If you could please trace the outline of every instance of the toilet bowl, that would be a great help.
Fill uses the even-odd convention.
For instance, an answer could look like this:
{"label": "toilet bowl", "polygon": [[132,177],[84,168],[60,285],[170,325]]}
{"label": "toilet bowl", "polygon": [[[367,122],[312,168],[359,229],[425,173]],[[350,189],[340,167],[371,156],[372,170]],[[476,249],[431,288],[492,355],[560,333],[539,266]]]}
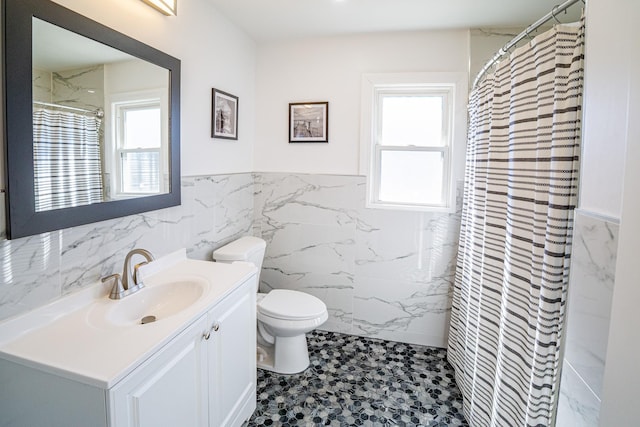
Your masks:
{"label": "toilet bowl", "polygon": [[[321,300],[311,295],[299,291],[276,289],[266,293],[258,293],[256,307],[258,345],[256,354],[258,367],[278,373],[289,374],[303,372],[309,365],[309,359],[306,338],[306,334],[324,323],[329,318],[326,306]],[[264,240],[256,237],[245,236],[214,251],[213,258],[216,262],[223,262],[248,261],[254,263],[260,272],[264,256],[266,245]]]}

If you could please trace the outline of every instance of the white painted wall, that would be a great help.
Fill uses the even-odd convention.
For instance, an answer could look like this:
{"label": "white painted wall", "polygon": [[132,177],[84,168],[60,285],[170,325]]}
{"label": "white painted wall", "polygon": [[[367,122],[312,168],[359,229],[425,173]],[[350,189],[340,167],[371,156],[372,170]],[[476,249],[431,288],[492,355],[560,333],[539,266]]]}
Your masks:
{"label": "white painted wall", "polygon": [[[377,34],[299,40],[266,44],[259,46],[257,60],[256,137],[254,170],[262,172],[285,172],[357,175],[359,164],[359,138],[361,78],[363,73],[439,71],[467,72],[469,57],[468,31],[443,31],[439,32],[416,32]],[[288,103],[306,101],[329,101],[329,144],[288,144]]]}
{"label": "white painted wall", "polygon": [[[625,42],[628,38],[629,28],[622,23],[625,16],[617,6],[613,6],[611,1],[589,0],[587,8],[585,58],[585,84],[582,162],[579,203],[583,210],[612,217],[619,217],[622,199],[623,167],[625,160],[625,142],[626,116],[623,112],[628,88],[627,80],[615,72],[628,60],[629,48]],[[627,0],[613,0],[621,5],[633,3]]]}
{"label": "white painted wall", "polygon": [[616,19],[610,22],[609,30],[617,36],[621,30],[624,38],[614,40],[612,35],[609,39],[610,43],[618,44],[624,51],[624,58],[619,58],[611,72],[611,80],[615,79],[614,74],[620,79],[619,86],[625,86],[627,96],[620,99],[616,111],[622,126],[619,131],[626,145],[620,235],[612,308],[600,420],[600,426],[629,426],[638,424],[637,404],[638,388],[640,381],[640,368],[638,364],[640,349],[640,334],[638,328],[640,324],[640,311],[637,306],[640,299],[640,289],[638,275],[638,239],[640,235],[640,192],[638,188],[640,181],[640,115],[640,52],[637,44],[640,39],[640,27],[636,24],[640,18],[640,2],[624,0],[596,0],[604,9],[615,10]]}
{"label": "white painted wall", "polygon": [[142,60],[134,59],[135,60],[106,64],[104,74],[105,97],[128,92],[135,92],[147,90],[163,89],[168,92],[169,72],[163,68]]}
{"label": "white painted wall", "polygon": [[[69,0],[54,0],[60,4],[92,19],[176,57],[182,61],[181,92],[181,134],[182,176],[188,176],[251,171],[253,164],[255,77],[256,46],[254,41],[218,12],[209,0],[192,0],[180,2],[177,17],[166,17],[139,0],[107,0],[103,1]],[[239,141],[211,140],[211,90],[214,86],[239,97]]]}

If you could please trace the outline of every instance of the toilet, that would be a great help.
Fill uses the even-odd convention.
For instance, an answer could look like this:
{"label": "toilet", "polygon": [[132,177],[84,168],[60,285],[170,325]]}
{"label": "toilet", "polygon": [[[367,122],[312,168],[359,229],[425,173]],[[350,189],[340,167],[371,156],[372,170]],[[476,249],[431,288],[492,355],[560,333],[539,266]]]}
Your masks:
{"label": "toilet", "polygon": [[[258,293],[256,306],[257,322],[257,366],[263,369],[284,374],[292,374],[304,371],[309,365],[309,359],[306,338],[306,334],[324,323],[328,318],[327,306],[319,299],[306,293],[292,290],[276,289],[266,293]],[[214,251],[213,258],[216,262],[231,263],[237,261],[245,261],[252,262],[257,267],[260,274],[266,247],[266,242],[262,239],[251,236],[245,236]]]}

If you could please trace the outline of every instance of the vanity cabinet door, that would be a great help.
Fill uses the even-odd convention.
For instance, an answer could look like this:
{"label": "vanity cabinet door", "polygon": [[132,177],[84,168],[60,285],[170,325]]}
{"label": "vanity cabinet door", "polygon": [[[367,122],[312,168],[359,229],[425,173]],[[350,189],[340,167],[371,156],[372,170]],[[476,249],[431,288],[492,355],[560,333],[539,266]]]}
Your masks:
{"label": "vanity cabinet door", "polygon": [[211,334],[208,344],[209,348],[208,357],[210,391],[209,396],[209,422],[211,427],[238,426],[251,416],[256,407],[256,316],[255,307],[256,301],[255,275],[209,312],[209,327]]}
{"label": "vanity cabinet door", "polygon": [[203,335],[207,327],[206,316],[203,316],[136,370],[110,390],[110,426],[119,427],[150,427],[207,426],[208,415],[207,400],[208,386],[206,382],[207,376],[207,341]]}

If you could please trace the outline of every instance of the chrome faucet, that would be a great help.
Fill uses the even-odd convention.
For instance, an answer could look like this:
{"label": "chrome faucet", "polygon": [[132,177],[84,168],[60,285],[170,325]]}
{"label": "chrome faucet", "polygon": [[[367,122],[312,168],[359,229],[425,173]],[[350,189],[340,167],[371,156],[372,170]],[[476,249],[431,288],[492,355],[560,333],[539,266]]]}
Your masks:
{"label": "chrome faucet", "polygon": [[[123,285],[126,290],[133,288],[141,289],[145,286],[142,281],[138,279],[138,268],[154,260],[153,255],[148,251],[144,249],[133,249],[126,255],[124,263],[124,268],[122,277]],[[131,260],[134,255],[142,255],[147,260],[137,264],[131,269]]]}
{"label": "chrome faucet", "polygon": [[[145,284],[138,277],[138,271],[140,267],[154,260],[153,255],[148,251],[144,249],[133,249],[125,257],[123,272],[122,277],[118,274],[112,274],[101,279],[103,283],[109,280],[114,280],[113,286],[109,297],[112,299],[120,299],[143,288]],[[141,262],[131,267],[131,261],[134,255],[140,255],[146,259],[146,261]]]}

